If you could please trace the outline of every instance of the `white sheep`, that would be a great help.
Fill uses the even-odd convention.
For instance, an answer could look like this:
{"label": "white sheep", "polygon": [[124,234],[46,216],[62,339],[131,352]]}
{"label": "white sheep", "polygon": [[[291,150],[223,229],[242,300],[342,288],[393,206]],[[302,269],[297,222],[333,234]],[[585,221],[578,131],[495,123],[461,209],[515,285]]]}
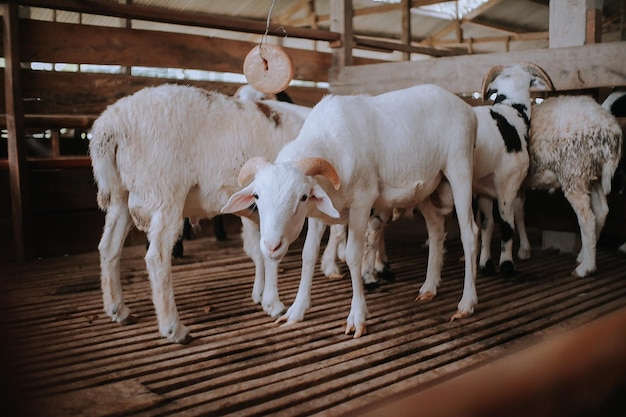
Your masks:
{"label": "white sheep", "polygon": [[465,278],[463,295],[453,319],[470,315],[478,301],[475,286],[476,266],[477,227],[473,219],[471,205],[471,186],[473,151],[476,135],[476,117],[470,106],[445,89],[432,85],[422,85],[374,96],[326,96],[312,110],[297,138],[283,148],[273,164],[261,157],[246,162],[239,175],[243,184],[253,176],[253,181],[232,196],[222,212],[237,212],[256,202],[260,220],[261,246],[267,263],[280,261],[308,218],[308,229],[303,251],[302,279],[295,301],[280,320],[289,323],[302,320],[306,310],[309,306],[313,272],[325,223],[348,223],[346,258],[352,281],[353,297],[345,331],[359,337],[364,333],[367,310],[361,277],[361,268],[365,232],[372,207],[384,210],[418,205],[425,217],[431,242],[426,280],[420,289],[418,299],[429,299],[435,296],[440,279],[443,258],[444,220],[429,198],[445,176],[453,191],[465,255]]}
{"label": "white sheep", "polygon": [[[614,116],[591,98],[586,96],[561,96],[549,98],[532,108],[529,152],[530,160],[529,173],[523,188],[551,190],[561,188],[577,217],[580,228],[581,240],[581,249],[577,258],[579,264],[572,273],[576,277],[584,277],[596,271],[596,242],[605,222],[608,211],[606,196],[610,191],[612,178],[621,157],[622,131]],[[530,245],[525,228],[523,206],[524,196],[522,191],[519,200],[516,204],[515,217],[520,237],[520,259],[530,254]]]}
{"label": "white sheep", "polygon": [[[494,104],[490,105],[473,107],[478,121],[477,141],[474,153],[473,190],[478,197],[478,205],[484,216],[481,226],[481,245],[479,268],[485,274],[493,274],[494,268],[491,259],[490,241],[493,230],[492,200],[497,198],[500,215],[502,219],[502,240],[500,262],[501,273],[505,276],[512,276],[515,272],[512,254],[512,240],[514,228],[514,213],[513,204],[519,189],[527,174],[529,161],[527,147],[530,124],[530,87],[553,90],[553,83],[543,69],[533,63],[517,63],[505,66],[500,65],[492,67],[483,79],[481,90],[483,101],[495,94]],[[389,220],[389,215],[377,214],[370,223],[363,268],[363,278],[367,289],[376,288],[378,276],[389,276],[390,272],[385,264],[383,227]],[[445,204],[453,202],[451,198],[444,198],[440,195],[440,206],[444,214],[451,212],[453,208]],[[332,233],[328,245],[336,245],[336,240],[343,238]],[[376,258],[373,252],[378,252]]]}
{"label": "white sheep", "polygon": [[[246,160],[256,155],[275,156],[285,143],[295,138],[309,112],[309,108],[275,101],[251,102],[188,86],[164,85],[143,89],[132,95],[121,99],[107,108],[94,123],[90,148],[94,176],[98,186],[98,204],[106,213],[104,231],[99,245],[101,268],[101,280],[105,312],[115,321],[125,323],[135,321],[124,301],[120,277],[120,258],[124,242],[133,222],[138,229],[146,232],[150,244],[145,258],[161,335],[183,344],[191,340],[188,331],[180,321],[174,298],[171,276],[171,255],[173,245],[180,233],[180,225],[184,216],[211,217],[217,215],[232,193],[238,189],[237,174]],[[257,303],[261,300],[265,276],[278,273],[265,267],[258,247],[259,239],[258,225],[243,217],[244,248],[256,264],[253,300]],[[278,300],[269,313],[278,316],[283,310]],[[246,208],[242,216],[254,215]]]}

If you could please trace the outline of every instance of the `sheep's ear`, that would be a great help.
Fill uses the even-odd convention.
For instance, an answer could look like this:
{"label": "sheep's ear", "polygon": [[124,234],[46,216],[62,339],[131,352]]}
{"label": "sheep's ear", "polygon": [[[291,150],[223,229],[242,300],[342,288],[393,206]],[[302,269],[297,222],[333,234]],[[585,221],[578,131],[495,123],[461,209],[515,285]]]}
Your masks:
{"label": "sheep's ear", "polygon": [[248,186],[241,190],[233,194],[229,199],[226,205],[221,209],[221,213],[228,214],[236,214],[241,211],[248,210],[252,205],[255,201],[252,185],[248,185]]}
{"label": "sheep's ear", "polygon": [[339,218],[340,214],[334,207],[330,198],[326,192],[317,183],[313,187],[310,197],[310,200],[309,204],[313,203],[318,210],[323,213],[333,218]]}

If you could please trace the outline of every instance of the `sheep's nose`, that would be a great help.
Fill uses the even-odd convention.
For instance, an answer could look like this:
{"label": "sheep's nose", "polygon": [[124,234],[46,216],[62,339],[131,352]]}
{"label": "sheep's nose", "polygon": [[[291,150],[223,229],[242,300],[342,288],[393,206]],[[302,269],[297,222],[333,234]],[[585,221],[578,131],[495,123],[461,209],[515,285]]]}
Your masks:
{"label": "sheep's nose", "polygon": [[264,243],[267,250],[270,255],[273,254],[280,249],[282,245],[282,241],[274,242],[270,242],[266,240]]}

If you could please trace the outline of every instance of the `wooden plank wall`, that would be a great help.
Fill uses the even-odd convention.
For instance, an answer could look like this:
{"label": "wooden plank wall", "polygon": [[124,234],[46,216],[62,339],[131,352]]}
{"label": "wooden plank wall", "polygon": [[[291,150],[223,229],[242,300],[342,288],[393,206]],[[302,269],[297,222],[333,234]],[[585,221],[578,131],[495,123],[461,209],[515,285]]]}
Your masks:
{"label": "wooden plank wall", "polygon": [[[245,56],[256,43],[168,32],[47,22],[19,18],[17,42],[21,48],[20,61],[28,62],[72,63],[195,69],[224,72],[241,73]],[[17,87],[23,99],[25,125],[29,132],[65,127],[87,129],[100,112],[109,104],[144,87],[169,82],[183,83],[231,94],[240,86],[234,83],[187,80],[176,80],[115,74],[38,71],[22,68],[19,72],[21,81]],[[37,242],[61,241],[46,248],[37,244],[33,257],[56,255],[94,249],[93,244],[101,230],[102,218],[95,205],[95,191],[88,163],[80,167],[74,161],[58,160],[58,167],[37,168],[32,162],[28,163],[28,175],[35,183],[23,190],[26,201],[31,202],[32,224]],[[9,186],[8,161],[0,159],[0,235],[5,236],[0,241],[0,261],[14,258],[14,219],[11,215],[12,192]],[[286,48],[296,66],[295,79],[322,82],[328,80],[328,70],[331,60],[329,53]],[[288,87],[287,92],[297,104],[313,106],[327,92],[324,88]],[[58,196],[44,190],[64,189],[66,182],[74,185],[74,193],[64,194],[63,207],[55,206]],[[4,100],[0,105],[0,124],[6,124]],[[81,245],[80,234],[68,233],[75,228],[87,235]],[[0,94],[6,96],[5,84],[0,84]],[[371,63],[377,61],[363,59],[359,63]],[[4,140],[0,138],[0,146],[6,146]],[[6,50],[2,47],[1,53],[3,57]],[[49,224],[60,226],[52,228]]]}

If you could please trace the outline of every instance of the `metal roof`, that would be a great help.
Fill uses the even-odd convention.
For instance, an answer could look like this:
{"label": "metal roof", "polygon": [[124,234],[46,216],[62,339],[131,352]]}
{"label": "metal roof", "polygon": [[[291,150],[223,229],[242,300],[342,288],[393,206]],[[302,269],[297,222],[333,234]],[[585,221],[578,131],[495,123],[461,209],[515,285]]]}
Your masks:
{"label": "metal roof", "polygon": [[[413,45],[435,48],[460,54],[498,52],[548,48],[549,0],[487,0],[484,4],[457,20],[423,12],[420,5],[447,3],[435,0],[413,0],[411,11],[411,36]],[[266,21],[271,8],[271,20],[273,24],[329,29],[329,0],[132,0],[133,5],[148,6],[183,11],[204,13]],[[353,0],[354,11],[353,27],[354,35],[399,42],[401,36],[402,20],[401,5],[389,0]],[[603,40],[619,40],[623,19],[624,0],[603,0]],[[259,36],[240,33],[229,33],[190,27],[178,28],[173,30],[255,41]],[[164,24],[145,22],[134,22],[132,27],[163,30]],[[79,21],[86,24],[102,24],[102,17],[83,15]],[[324,49],[318,43],[303,43],[303,48]],[[59,20],[70,19],[71,13],[59,12],[55,18]]]}

